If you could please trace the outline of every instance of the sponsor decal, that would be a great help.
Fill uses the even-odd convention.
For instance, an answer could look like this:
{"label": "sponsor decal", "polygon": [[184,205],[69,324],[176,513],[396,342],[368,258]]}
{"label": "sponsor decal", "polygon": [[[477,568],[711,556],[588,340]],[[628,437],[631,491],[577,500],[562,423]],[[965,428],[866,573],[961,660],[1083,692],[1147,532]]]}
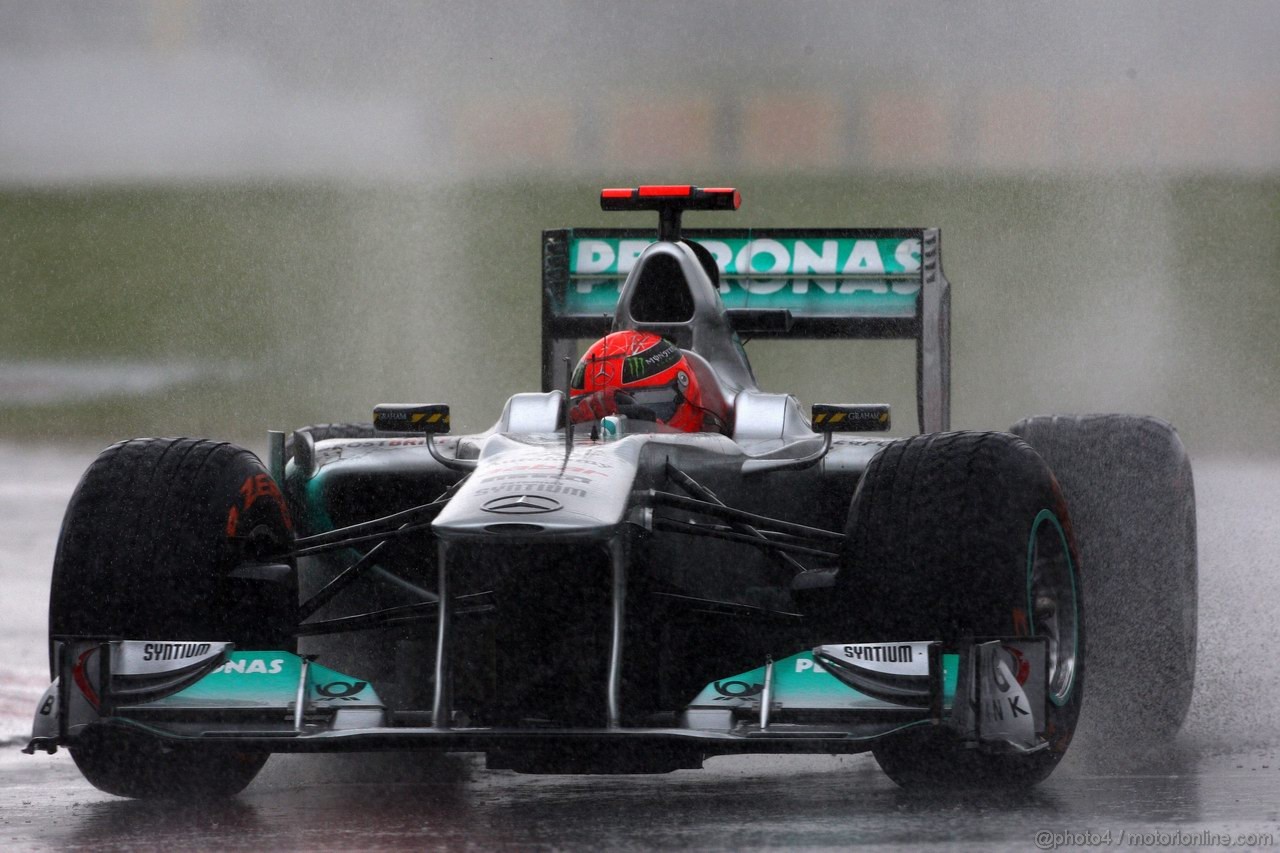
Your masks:
{"label": "sponsor decal", "polygon": [[816,658],[826,657],[835,665],[889,675],[918,677],[929,675],[929,641],[900,643],[854,643],[822,646],[813,651]]}
{"label": "sponsor decal", "polygon": [[336,681],[315,686],[321,697],[320,701],[334,701],[338,700],[351,701],[357,701],[357,695],[367,686],[367,682],[361,681]]}
{"label": "sponsor decal", "polygon": [[[903,706],[861,691],[832,674],[831,665],[815,660],[811,652],[801,652],[774,662],[773,697],[778,706],[790,710],[805,709],[878,710]],[[765,668],[759,668],[728,676],[706,684],[690,703],[690,708],[736,708],[753,707],[763,690]],[[949,707],[955,695],[959,670],[959,655],[950,653],[941,655],[943,706]],[[928,642],[912,643],[914,664],[924,666],[923,675],[928,676]],[[833,658],[842,654],[842,645],[823,646]]]}
{"label": "sponsor decal", "polygon": [[1021,651],[1013,646],[1006,645],[1001,648],[1011,657],[1011,669],[1016,681],[1018,685],[1025,685],[1031,673],[1031,663]]}
{"label": "sponsor decal", "polygon": [[[591,482],[585,476],[600,476],[604,473],[596,468],[582,467],[575,465],[570,465],[546,463],[536,463],[532,464],[501,464],[485,468],[486,473],[494,476],[486,477],[485,482],[507,472],[556,472],[551,476],[559,476],[560,472],[583,476],[577,479],[581,482]],[[588,462],[600,468],[612,467],[593,462]],[[529,474],[529,476],[547,476],[543,474]]]}
{"label": "sponsor decal", "polygon": [[821,662],[816,660],[811,657],[800,656],[795,659],[795,673],[812,672],[827,673],[826,669],[822,666]]}
{"label": "sponsor decal", "polygon": [[848,687],[870,697],[892,705],[926,708],[930,705],[932,694],[929,654],[930,642],[914,643],[851,644],[817,647],[813,653],[831,674]]}
{"label": "sponsor decal", "polygon": [[342,444],[334,446],[328,446],[318,450],[316,455],[317,463],[322,466],[338,459],[355,459],[363,456],[367,452],[381,452],[394,448],[425,445],[427,439],[420,437],[406,437],[387,439],[373,439],[357,441],[343,440]]}
{"label": "sponsor decal", "polygon": [[375,449],[405,446],[424,446],[427,439],[419,437],[415,438],[406,437],[406,438],[371,439],[356,441],[345,441],[343,445],[333,449],[337,451],[356,448],[365,449]]}
{"label": "sponsor decal", "polygon": [[[830,239],[787,238],[719,239],[697,240],[713,255],[722,277],[795,277],[907,274],[919,271],[921,263],[921,247],[918,238]],[[650,241],[629,239],[574,238],[570,246],[570,274],[576,276],[624,276],[629,273]]]}
{"label": "sponsor decal", "polygon": [[231,537],[237,535],[240,519],[243,514],[247,513],[260,498],[265,498],[276,505],[287,528],[293,530],[292,520],[279,488],[269,474],[264,473],[247,477],[238,490],[240,499],[239,505],[234,504],[229,508],[226,526],[226,536]]}
{"label": "sponsor decal", "polygon": [[541,495],[520,494],[516,495],[494,498],[487,501],[480,507],[483,511],[491,513],[515,515],[543,514],[558,511],[561,507],[560,501]]}
{"label": "sponsor decal", "polygon": [[665,339],[641,353],[626,357],[623,366],[623,383],[630,382],[657,374],[676,364],[681,359],[681,352]]}
{"label": "sponsor decal", "polygon": [[137,689],[140,683],[135,679],[146,679],[151,676],[168,675],[207,666],[213,667],[228,649],[230,643],[215,643],[195,641],[148,641],[132,640],[112,643],[110,648],[111,670],[114,675],[134,679],[131,689]]}
{"label": "sponsor decal", "polygon": [[213,673],[232,674],[278,674],[283,671],[284,659],[273,659],[269,660],[257,659],[242,659],[231,660],[213,670]]}
{"label": "sponsor decal", "polygon": [[430,411],[415,411],[388,409],[375,410],[375,418],[389,430],[401,429],[406,426],[413,427],[424,427],[430,425],[441,425],[448,426],[450,419],[449,413],[438,411],[438,407],[432,406]]}
{"label": "sponsor decal", "polygon": [[978,682],[970,701],[976,713],[979,739],[986,741],[1005,741],[1029,748],[1039,745],[1038,733],[1044,720],[1036,721],[1046,702],[1043,687],[1045,643],[1028,641],[1013,643],[986,642],[975,646],[974,675]]}
{"label": "sponsor decal", "polygon": [[1008,707],[1009,719],[1015,719],[1020,716],[1030,716],[1030,711],[1022,705],[1026,697],[1022,690],[1018,689],[1025,680],[1019,681],[1010,671],[1006,663],[993,655],[991,671],[991,679],[1000,695],[992,696],[989,700],[988,719],[995,721],[1005,721],[1006,702]]}
{"label": "sponsor decal", "polygon": [[146,662],[183,660],[201,656],[207,654],[211,648],[211,644],[207,643],[144,643],[141,659]]}
{"label": "sponsor decal", "polygon": [[72,674],[73,681],[93,709],[98,710],[100,703],[99,696],[87,673],[87,665],[90,658],[96,655],[99,650],[95,647],[91,647],[80,655],[73,667]]}
{"label": "sponsor decal", "polygon": [[544,483],[523,481],[513,483],[501,484],[477,488],[473,493],[478,496],[487,495],[522,495],[522,493],[543,493],[556,494],[574,497],[584,497],[588,494],[584,489],[562,485],[556,482],[548,482]]}
{"label": "sponsor decal", "polygon": [[514,479],[545,478],[560,481],[568,481],[584,483],[591,483],[592,481],[586,477],[572,474],[546,473],[517,472],[509,474],[497,474],[486,477],[480,482],[486,483]]}
{"label": "sponsor decal", "polygon": [[[726,309],[786,309],[800,317],[843,317],[850,316],[906,318],[916,316],[916,297],[920,289],[921,249],[917,238],[835,239],[778,239],[699,240],[712,252],[721,271],[719,295]],[[588,315],[614,312],[624,279],[648,241],[636,241],[577,238],[571,243],[571,284],[561,296],[555,311],[563,315]]]}
{"label": "sponsor decal", "polygon": [[729,680],[714,683],[714,688],[718,695],[715,701],[726,701],[736,699],[744,699],[753,697],[763,692],[764,687],[763,683],[750,683],[738,680]]}
{"label": "sponsor decal", "polygon": [[908,644],[898,645],[845,645],[844,650],[844,657],[861,662],[894,663],[910,663],[914,660],[912,646]]}
{"label": "sponsor decal", "polygon": [[277,486],[268,474],[259,474],[246,479],[239,490],[243,498],[242,509],[247,512],[251,508],[258,498],[266,497],[278,503],[282,503],[283,499]]}

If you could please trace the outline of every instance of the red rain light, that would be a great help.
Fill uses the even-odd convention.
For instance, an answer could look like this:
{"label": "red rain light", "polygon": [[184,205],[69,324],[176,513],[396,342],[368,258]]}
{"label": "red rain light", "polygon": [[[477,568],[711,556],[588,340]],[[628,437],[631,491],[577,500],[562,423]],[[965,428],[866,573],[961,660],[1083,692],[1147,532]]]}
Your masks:
{"label": "red rain light", "polygon": [[693,188],[691,185],[649,185],[639,187],[638,192],[640,197],[687,197],[692,194]]}

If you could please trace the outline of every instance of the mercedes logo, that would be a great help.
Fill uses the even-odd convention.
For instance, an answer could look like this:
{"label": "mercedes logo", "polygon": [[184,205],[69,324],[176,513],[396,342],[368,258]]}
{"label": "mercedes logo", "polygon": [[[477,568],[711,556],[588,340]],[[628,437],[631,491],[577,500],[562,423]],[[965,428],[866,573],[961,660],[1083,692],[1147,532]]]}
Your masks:
{"label": "mercedes logo", "polygon": [[554,499],[538,495],[512,495],[491,499],[482,505],[482,510],[491,513],[519,515],[549,513],[561,508],[561,503]]}

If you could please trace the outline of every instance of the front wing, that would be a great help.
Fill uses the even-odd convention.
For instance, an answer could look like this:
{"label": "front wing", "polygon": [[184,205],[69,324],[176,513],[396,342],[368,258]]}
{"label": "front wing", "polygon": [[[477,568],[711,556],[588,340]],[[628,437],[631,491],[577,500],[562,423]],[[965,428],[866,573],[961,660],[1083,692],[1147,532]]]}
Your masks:
{"label": "front wing", "polygon": [[1046,643],[1043,639],[1015,638],[976,640],[951,647],[935,642],[826,645],[786,656],[706,685],[666,727],[533,728],[474,727],[458,719],[435,725],[420,712],[396,712],[385,707],[372,684],[284,651],[235,651],[231,643],[130,641],[100,638],[67,638],[58,643],[58,675],[38,707],[28,752],[72,746],[90,729],[116,728],[160,739],[266,752],[322,752],[406,749],[489,752],[490,760],[507,753],[554,751],[595,755],[661,747],[695,756],[693,767],[705,756],[741,753],[847,753],[865,751],[877,739],[928,729],[942,730],[987,751],[1029,752],[1043,748],[1047,697]]}

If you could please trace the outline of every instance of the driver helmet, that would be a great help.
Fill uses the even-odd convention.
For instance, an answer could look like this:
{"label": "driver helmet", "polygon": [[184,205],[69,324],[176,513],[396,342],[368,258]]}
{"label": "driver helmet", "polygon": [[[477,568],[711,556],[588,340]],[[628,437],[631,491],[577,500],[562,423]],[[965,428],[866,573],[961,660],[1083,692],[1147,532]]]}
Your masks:
{"label": "driver helmet", "polygon": [[702,397],[696,377],[682,351],[672,342],[652,333],[628,330],[614,332],[599,340],[589,348],[578,363],[570,382],[571,396],[575,398],[611,389],[632,399],[632,404],[619,399],[621,413],[630,414],[627,409],[651,414],[657,422],[687,432],[701,431],[704,423]]}

